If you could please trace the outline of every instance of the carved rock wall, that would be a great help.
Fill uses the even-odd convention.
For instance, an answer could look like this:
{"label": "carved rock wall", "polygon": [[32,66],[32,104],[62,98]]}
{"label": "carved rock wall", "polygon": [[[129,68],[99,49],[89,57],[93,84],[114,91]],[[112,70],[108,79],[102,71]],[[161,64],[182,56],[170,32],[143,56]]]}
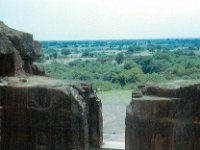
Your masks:
{"label": "carved rock wall", "polygon": [[44,71],[39,69],[33,62],[43,54],[39,43],[33,40],[33,35],[15,30],[8,27],[2,22],[0,21],[0,85],[0,149],[3,150],[84,150],[100,148],[103,140],[102,137],[102,106],[101,102],[93,91],[90,84],[76,81],[62,81],[40,76],[31,76],[34,75],[45,75]]}
{"label": "carved rock wall", "polygon": [[0,149],[3,150],[87,150],[90,148],[98,149],[102,143],[102,128],[101,124],[102,120],[101,109],[101,102],[93,92],[90,84],[82,83],[72,83],[70,80],[68,83],[61,81],[43,77],[29,77],[25,83],[19,78],[8,78],[0,87],[0,137]]}
{"label": "carved rock wall", "polygon": [[193,85],[191,86],[174,88],[170,88],[172,89],[155,86],[151,86],[140,89],[144,95],[140,97],[133,97],[133,98],[129,106],[127,106],[126,127],[126,149],[129,150],[199,150],[200,146],[200,85]]}

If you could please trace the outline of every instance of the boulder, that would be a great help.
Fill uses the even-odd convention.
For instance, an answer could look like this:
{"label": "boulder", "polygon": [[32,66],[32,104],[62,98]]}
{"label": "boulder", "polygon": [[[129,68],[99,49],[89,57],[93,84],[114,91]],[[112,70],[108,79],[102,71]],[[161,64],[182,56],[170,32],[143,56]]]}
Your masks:
{"label": "boulder", "polygon": [[[0,64],[4,64],[0,66],[0,76],[11,76],[27,74],[34,74],[35,72],[35,68],[33,65],[33,61],[34,61],[39,58],[43,54],[41,48],[41,46],[39,42],[33,40],[33,35],[31,34],[22,32],[12,29],[4,24],[1,20],[0,23]],[[37,75],[39,70],[41,69],[37,69],[36,73]],[[43,70],[42,72],[38,74],[44,74]]]}
{"label": "boulder", "polygon": [[2,78],[0,84],[0,149],[3,150],[87,150],[91,148],[95,149],[99,148],[102,143],[102,121],[101,102],[92,90],[91,84],[83,82],[73,81],[63,81],[45,77],[37,76],[31,76],[27,77],[10,77]]}
{"label": "boulder", "polygon": [[141,97],[133,97],[131,103],[127,106],[126,125],[126,150],[199,150],[200,146],[200,84],[190,85],[179,85],[175,82],[169,83],[174,86],[169,87],[169,84],[163,85],[162,86],[156,85],[150,85],[139,90],[143,92]]}

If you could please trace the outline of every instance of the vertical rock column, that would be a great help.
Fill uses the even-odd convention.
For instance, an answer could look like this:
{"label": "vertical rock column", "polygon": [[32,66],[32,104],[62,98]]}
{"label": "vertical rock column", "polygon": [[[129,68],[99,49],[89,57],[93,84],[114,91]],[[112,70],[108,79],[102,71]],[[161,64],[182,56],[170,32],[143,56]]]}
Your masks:
{"label": "vertical rock column", "polygon": [[101,146],[103,143],[103,124],[102,109],[102,105],[100,100],[98,101],[94,101],[95,97],[90,97],[89,106],[89,131],[90,141],[90,145],[93,147],[101,147]]}
{"label": "vertical rock column", "polygon": [[102,108],[102,104],[100,99],[98,99],[96,95],[92,89],[91,85],[83,83],[84,84],[81,84],[82,89],[81,89],[77,87],[76,88],[79,92],[84,98],[86,100],[88,113],[88,125],[89,129],[88,133],[89,133],[88,137],[89,139],[90,147],[98,147],[100,148],[103,143],[103,123]]}
{"label": "vertical rock column", "polygon": [[102,121],[101,110],[101,101],[97,99],[90,86],[88,85],[90,88],[83,90],[82,85],[78,85],[80,90],[79,90],[72,85],[63,83],[64,81],[49,79],[51,78],[39,77],[30,77],[26,83],[20,83],[18,78],[12,77],[13,82],[0,86],[0,103],[3,108],[1,112],[2,117],[1,124],[1,150],[88,150],[89,148],[96,149],[100,148],[102,137],[102,130],[100,122]]}
{"label": "vertical rock column", "polygon": [[126,123],[126,150],[199,150],[200,146],[200,90],[199,85],[191,85],[193,86],[181,87],[181,88],[176,86],[176,88],[168,89],[156,87],[148,87],[141,90],[142,92],[138,95],[134,93],[131,103],[127,106]]}
{"label": "vertical rock column", "polygon": [[126,150],[171,150],[171,146],[173,137],[173,119],[174,115],[176,112],[175,106],[177,101],[180,101],[177,99],[168,98],[150,97],[144,97],[140,98],[134,98],[131,103],[127,108],[126,125]]}

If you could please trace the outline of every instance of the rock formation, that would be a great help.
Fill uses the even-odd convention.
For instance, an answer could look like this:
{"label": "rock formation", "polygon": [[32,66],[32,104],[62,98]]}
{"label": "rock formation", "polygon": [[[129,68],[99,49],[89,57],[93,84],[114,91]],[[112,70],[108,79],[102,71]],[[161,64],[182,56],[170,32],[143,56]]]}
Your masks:
{"label": "rock formation", "polygon": [[133,95],[133,98],[129,106],[127,106],[126,124],[126,150],[199,150],[200,146],[200,85],[195,85],[179,86],[175,83],[171,83],[169,84],[174,85],[170,87],[168,82],[168,84],[161,87],[158,85],[144,87],[140,89],[143,96],[139,97],[134,97],[135,91]]}
{"label": "rock formation", "polygon": [[101,103],[93,92],[90,84],[67,81],[54,80],[50,78],[34,76],[25,79],[17,77],[10,77],[3,81],[0,87],[1,117],[1,150],[27,150],[31,149],[36,150],[76,150],[86,150],[90,147],[99,147],[102,141],[101,128],[102,117],[101,114]]}
{"label": "rock formation", "polygon": [[42,53],[39,42],[33,41],[32,35],[11,29],[0,22],[0,77],[0,149],[3,150],[82,150],[95,149],[99,148],[102,143],[102,121],[101,102],[93,91],[91,84],[77,81],[63,81],[41,76],[32,76],[35,74],[40,75],[45,73],[39,70],[33,63],[34,60],[39,57]]}
{"label": "rock formation", "polygon": [[33,64],[33,61],[37,59],[43,54],[41,48],[41,46],[39,42],[33,40],[33,36],[30,34],[14,30],[5,25],[4,23],[0,21],[0,65],[1,63],[0,72],[0,76],[10,76],[28,74],[40,75],[44,75],[44,72]]}

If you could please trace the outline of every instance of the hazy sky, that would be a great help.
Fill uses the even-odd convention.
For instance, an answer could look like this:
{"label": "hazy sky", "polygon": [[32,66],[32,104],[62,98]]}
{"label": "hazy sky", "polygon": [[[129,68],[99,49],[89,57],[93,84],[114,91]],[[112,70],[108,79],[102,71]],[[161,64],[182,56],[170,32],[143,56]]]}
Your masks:
{"label": "hazy sky", "polygon": [[4,21],[8,25],[19,30],[29,32],[34,34],[35,39],[42,40],[69,40],[104,39],[124,39],[161,38],[200,37],[200,0],[0,0],[0,20]]}

